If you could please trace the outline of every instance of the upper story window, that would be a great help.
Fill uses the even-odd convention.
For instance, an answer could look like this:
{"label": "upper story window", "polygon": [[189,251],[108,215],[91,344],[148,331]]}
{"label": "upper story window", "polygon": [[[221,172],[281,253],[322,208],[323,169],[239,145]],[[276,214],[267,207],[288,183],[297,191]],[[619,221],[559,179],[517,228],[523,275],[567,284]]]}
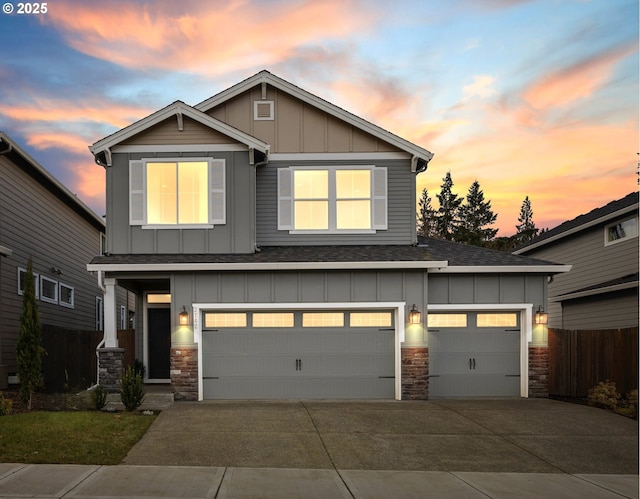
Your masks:
{"label": "upper story window", "polygon": [[638,236],[638,218],[634,216],[624,220],[609,225],[605,227],[605,246],[612,244]]}
{"label": "upper story window", "polygon": [[307,168],[301,167],[294,167],[278,169],[278,230],[288,230],[293,233],[370,233],[387,228],[387,168],[376,168],[372,166],[360,167]]}
{"label": "upper story window", "polygon": [[182,159],[145,159],[137,161],[130,161],[130,224],[145,226],[152,228],[213,226],[215,224],[224,224],[226,219],[225,164],[224,160],[207,158]]}

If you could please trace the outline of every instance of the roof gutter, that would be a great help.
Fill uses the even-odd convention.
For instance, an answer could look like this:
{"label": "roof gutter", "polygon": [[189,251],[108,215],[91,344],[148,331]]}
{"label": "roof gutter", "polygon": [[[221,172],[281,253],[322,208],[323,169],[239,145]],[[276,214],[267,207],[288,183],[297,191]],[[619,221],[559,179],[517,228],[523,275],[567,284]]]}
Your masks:
{"label": "roof gutter", "polygon": [[263,270],[267,271],[288,270],[341,270],[348,269],[352,270],[391,269],[422,269],[426,270],[446,268],[448,261],[382,261],[360,262],[349,261],[351,262],[275,262],[253,263],[218,263],[214,262],[198,263],[156,263],[142,264],[138,263],[88,264],[87,271],[124,272],[148,272],[211,271],[256,271]]}

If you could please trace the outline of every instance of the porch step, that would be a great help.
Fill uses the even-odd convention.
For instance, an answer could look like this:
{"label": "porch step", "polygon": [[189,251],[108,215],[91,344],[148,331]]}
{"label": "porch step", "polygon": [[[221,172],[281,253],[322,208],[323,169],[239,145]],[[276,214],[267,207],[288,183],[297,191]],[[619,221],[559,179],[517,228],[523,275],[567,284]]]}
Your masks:
{"label": "porch step", "polygon": [[[158,411],[163,410],[171,406],[174,402],[174,393],[168,393],[146,392],[142,403],[138,409],[139,411],[149,410]],[[125,410],[124,406],[122,403],[119,393],[111,393],[107,395],[107,403],[103,409],[105,411],[121,411]]]}

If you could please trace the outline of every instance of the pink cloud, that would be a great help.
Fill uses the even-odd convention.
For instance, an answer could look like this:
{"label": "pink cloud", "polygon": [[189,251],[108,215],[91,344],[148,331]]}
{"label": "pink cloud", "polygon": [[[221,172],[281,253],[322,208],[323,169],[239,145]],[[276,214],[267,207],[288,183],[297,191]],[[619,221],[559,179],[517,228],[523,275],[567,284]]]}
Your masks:
{"label": "pink cloud", "polygon": [[66,122],[91,121],[108,124],[117,128],[122,128],[151,113],[153,110],[137,106],[130,106],[118,103],[96,99],[89,102],[85,102],[69,100],[40,98],[35,98],[30,101],[4,105],[0,109],[0,114],[19,122]]}
{"label": "pink cloud", "polygon": [[26,134],[27,144],[37,149],[44,149],[55,148],[62,149],[77,154],[87,155],[89,141],[85,138],[75,134],[60,132],[35,132]]}
{"label": "pink cloud", "polygon": [[[68,170],[72,172],[75,179],[71,189],[79,194],[86,204],[93,207],[104,207],[105,201],[105,193],[106,177],[104,169],[89,161],[78,161],[73,163],[68,166]],[[103,214],[98,212],[99,216]]]}
{"label": "pink cloud", "polygon": [[356,3],[336,0],[297,2],[288,9],[270,8],[269,3],[239,0],[227,3],[218,2],[213,10],[208,2],[184,1],[179,3],[165,0],[151,3],[124,2],[99,4],[71,2],[57,2],[44,22],[50,23],[60,30],[71,46],[83,53],[127,67],[194,71],[210,74],[240,69],[258,64],[271,65],[287,58],[296,47],[321,40],[347,36],[370,25],[374,9],[362,10]]}
{"label": "pink cloud", "polygon": [[621,60],[638,51],[635,43],[620,46],[589,59],[584,60],[567,68],[546,76],[535,82],[524,92],[523,97],[526,102],[535,109],[542,109],[563,107],[576,101],[590,96],[601,87],[610,79],[615,67]]}

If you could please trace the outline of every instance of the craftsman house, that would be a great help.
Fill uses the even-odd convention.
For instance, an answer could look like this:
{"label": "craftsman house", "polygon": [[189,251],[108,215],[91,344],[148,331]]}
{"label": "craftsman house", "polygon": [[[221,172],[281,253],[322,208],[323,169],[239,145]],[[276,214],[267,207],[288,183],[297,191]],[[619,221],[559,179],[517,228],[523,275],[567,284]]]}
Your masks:
{"label": "craftsman house", "polygon": [[96,162],[107,170],[107,252],[94,258],[87,268],[98,273],[105,287],[105,348],[100,350],[101,364],[109,374],[100,383],[117,384],[117,358],[115,287],[121,285],[137,295],[138,356],[146,365],[145,383],[170,383],[177,398],[198,399],[358,398],[419,399],[460,396],[525,396],[546,394],[536,373],[545,371],[546,333],[534,325],[533,312],[547,300],[547,276],[568,270],[568,266],[434,240],[418,240],[416,233],[416,176],[425,171],[433,154],[266,71],[262,71],[193,107],[178,101],[90,146]]}

